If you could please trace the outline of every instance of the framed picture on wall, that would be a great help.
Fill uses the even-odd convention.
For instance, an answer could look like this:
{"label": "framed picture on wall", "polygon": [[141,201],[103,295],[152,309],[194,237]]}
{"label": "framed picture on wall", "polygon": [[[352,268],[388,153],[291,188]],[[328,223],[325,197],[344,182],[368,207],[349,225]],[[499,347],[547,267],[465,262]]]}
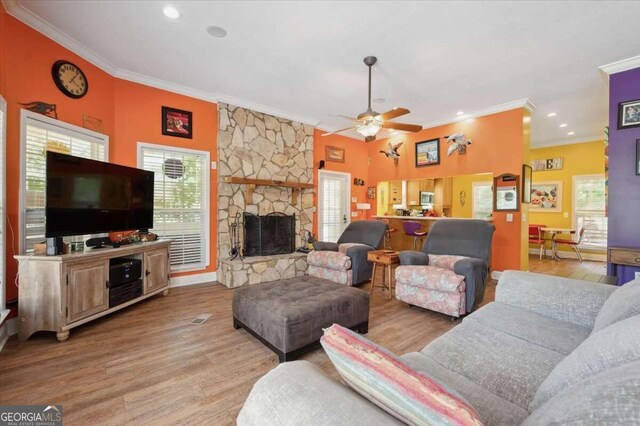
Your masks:
{"label": "framed picture on wall", "polygon": [[619,103],[618,120],[618,129],[623,129],[635,127],[640,127],[640,99],[624,102]]}
{"label": "framed picture on wall", "polygon": [[531,196],[532,174],[532,167],[523,163],[522,172],[523,179],[522,186],[522,197],[521,202],[527,204],[531,203]]}
{"label": "framed picture on wall", "polygon": [[439,143],[439,138],[435,139],[415,143],[415,166],[417,167],[430,166],[440,164]]}
{"label": "framed picture on wall", "polygon": [[325,146],[325,157],[326,161],[338,162],[343,163],[345,162],[345,149],[343,148],[332,146]]}
{"label": "framed picture on wall", "polygon": [[558,212],[562,211],[562,182],[558,181],[556,182],[540,182],[532,183],[530,192],[531,196],[530,212]]}
{"label": "framed picture on wall", "polygon": [[192,139],[193,133],[193,119],[192,112],[177,109],[164,106],[162,106],[161,120],[162,132],[163,135],[185,138]]}

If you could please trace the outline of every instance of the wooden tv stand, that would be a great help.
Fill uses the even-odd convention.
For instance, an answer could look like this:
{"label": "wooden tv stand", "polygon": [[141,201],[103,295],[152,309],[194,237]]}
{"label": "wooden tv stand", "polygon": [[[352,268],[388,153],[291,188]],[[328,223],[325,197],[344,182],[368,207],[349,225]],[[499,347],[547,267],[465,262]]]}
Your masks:
{"label": "wooden tv stand", "polygon": [[[67,341],[71,329],[141,301],[159,293],[168,294],[169,278],[169,248],[171,241],[158,240],[153,242],[137,243],[117,248],[87,249],[83,252],[55,256],[37,255],[23,255],[15,256],[19,263],[19,340],[24,341],[36,331],[56,331],[58,341]],[[109,260],[122,257],[133,258],[142,260],[143,295],[109,309]]]}

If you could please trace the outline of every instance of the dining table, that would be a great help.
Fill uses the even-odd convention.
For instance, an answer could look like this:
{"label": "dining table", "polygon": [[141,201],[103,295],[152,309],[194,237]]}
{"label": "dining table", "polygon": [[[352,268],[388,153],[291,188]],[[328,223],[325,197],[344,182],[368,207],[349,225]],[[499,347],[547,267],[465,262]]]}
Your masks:
{"label": "dining table", "polygon": [[551,258],[556,261],[560,261],[562,258],[558,254],[557,245],[555,240],[556,240],[557,235],[562,234],[575,234],[576,230],[573,228],[548,227],[547,227],[542,227],[541,231],[551,236],[552,246],[552,253]]}

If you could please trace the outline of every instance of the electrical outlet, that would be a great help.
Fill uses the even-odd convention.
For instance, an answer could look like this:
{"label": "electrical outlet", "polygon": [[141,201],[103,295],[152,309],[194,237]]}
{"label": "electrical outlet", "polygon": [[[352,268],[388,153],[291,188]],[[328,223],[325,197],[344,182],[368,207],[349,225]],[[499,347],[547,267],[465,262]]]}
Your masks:
{"label": "electrical outlet", "polygon": [[513,214],[509,213],[507,214],[506,215],[506,221],[509,222],[513,222]]}
{"label": "electrical outlet", "polygon": [[569,213],[568,212],[564,212],[563,215],[564,218],[568,218],[569,217]]}
{"label": "electrical outlet", "polygon": [[357,201],[357,197],[351,197],[351,201],[352,203],[356,203]]}
{"label": "electrical outlet", "polygon": [[212,170],[216,170],[217,168],[217,162],[213,161],[211,163],[211,168]]}
{"label": "electrical outlet", "polygon": [[351,217],[358,217],[358,212],[351,212]]}

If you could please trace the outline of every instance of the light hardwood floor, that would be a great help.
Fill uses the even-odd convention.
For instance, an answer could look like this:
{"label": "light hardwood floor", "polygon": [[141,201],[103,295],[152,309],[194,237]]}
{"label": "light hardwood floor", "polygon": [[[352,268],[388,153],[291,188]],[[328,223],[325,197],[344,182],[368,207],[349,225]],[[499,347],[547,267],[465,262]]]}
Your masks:
{"label": "light hardwood floor", "polygon": [[[231,304],[232,290],[216,283],[171,289],[167,297],[158,296],[86,325],[73,329],[69,341],[59,343],[53,333],[38,333],[24,343],[12,337],[0,354],[0,404],[62,404],[65,424],[234,424],[237,415],[253,384],[263,375],[278,364],[274,354],[246,332],[232,329]],[[408,306],[395,300],[387,300],[386,294],[377,288],[372,299],[368,337],[399,354],[419,350],[426,344],[458,324],[443,315]],[[317,349],[301,357],[318,365],[331,375],[338,376],[322,350]],[[202,326],[189,324],[195,317],[203,313],[213,314]],[[494,300],[495,282],[489,282],[484,303]],[[368,291],[368,284],[362,287]]]}
{"label": "light hardwood floor", "polygon": [[589,274],[606,275],[606,262],[590,261],[586,260],[581,263],[576,259],[562,259],[561,261],[557,261],[549,259],[540,260],[536,254],[529,257],[529,270],[532,272],[568,277],[573,274],[580,273]]}

